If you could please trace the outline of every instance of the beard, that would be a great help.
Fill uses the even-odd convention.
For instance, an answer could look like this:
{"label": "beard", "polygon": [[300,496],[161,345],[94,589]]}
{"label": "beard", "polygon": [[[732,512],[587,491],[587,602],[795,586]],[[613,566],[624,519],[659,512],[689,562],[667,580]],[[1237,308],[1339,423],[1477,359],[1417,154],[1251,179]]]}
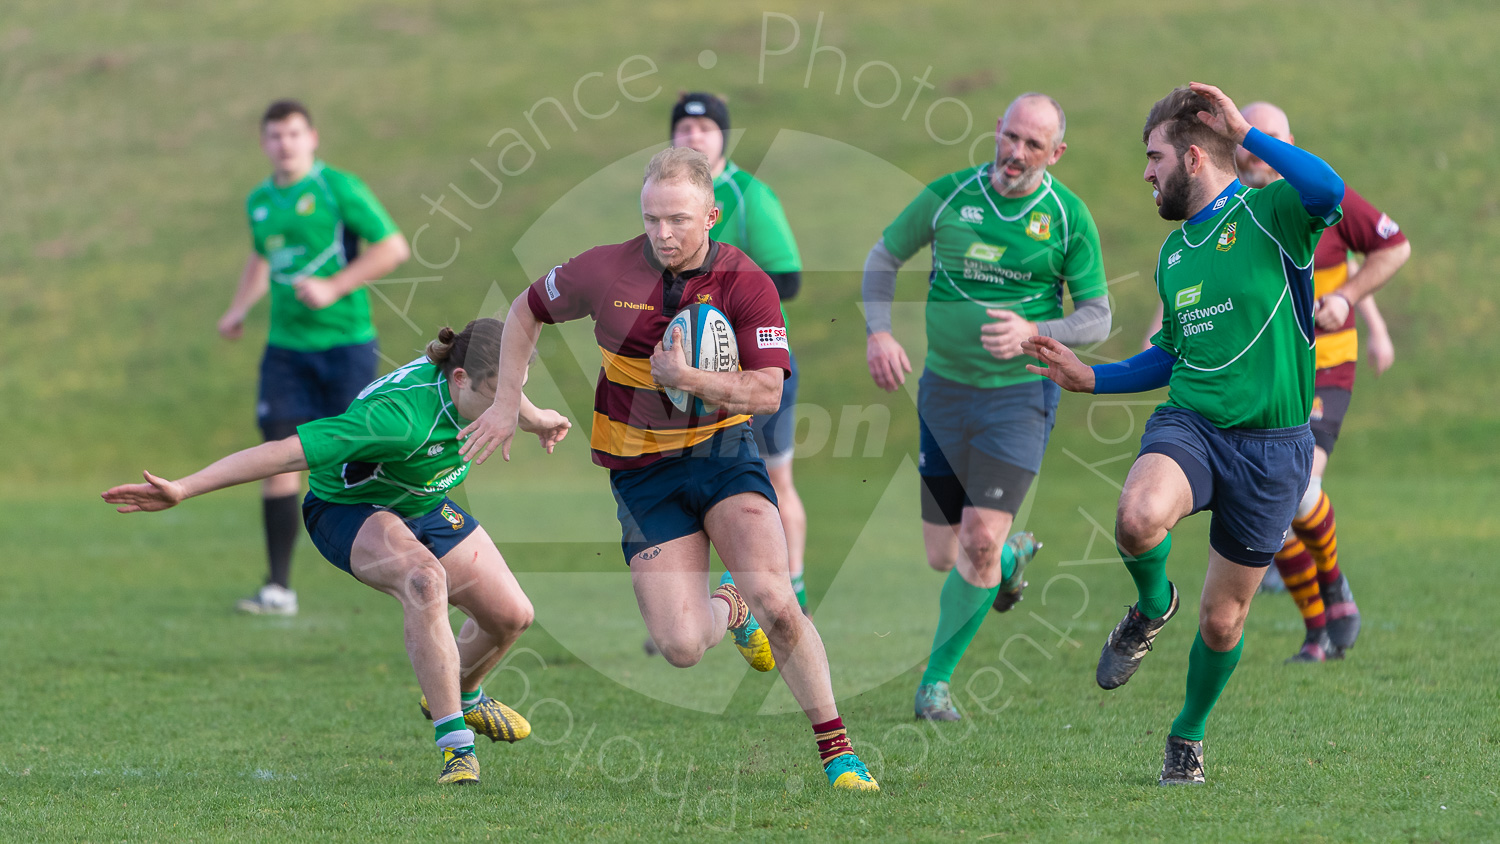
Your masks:
{"label": "beard", "polygon": [[1187,219],[1189,206],[1191,201],[1191,183],[1186,174],[1184,167],[1180,163],[1176,169],[1168,173],[1164,179],[1159,180],[1157,189],[1160,196],[1160,203],[1158,210],[1160,217],[1166,220],[1177,221]]}
{"label": "beard", "polygon": [[[1034,187],[1040,179],[1042,167],[1027,168],[1020,160],[1013,158],[997,159],[994,165],[992,183],[1001,193],[1009,193],[1016,192],[1020,189]],[[1015,166],[1021,168],[1020,173],[1014,177],[1009,177],[1003,169],[1008,166]]]}

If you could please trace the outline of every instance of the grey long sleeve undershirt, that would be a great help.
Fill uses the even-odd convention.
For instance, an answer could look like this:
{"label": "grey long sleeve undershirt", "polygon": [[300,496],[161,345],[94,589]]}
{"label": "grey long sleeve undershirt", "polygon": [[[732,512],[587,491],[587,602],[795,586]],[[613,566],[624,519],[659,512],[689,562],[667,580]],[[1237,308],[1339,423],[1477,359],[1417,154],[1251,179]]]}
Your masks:
{"label": "grey long sleeve undershirt", "polygon": [[[866,310],[867,333],[892,332],[891,310],[894,299],[897,273],[902,263],[886,248],[882,237],[870,250],[864,268],[862,283],[862,296]],[[1038,333],[1071,346],[1100,342],[1107,338],[1111,326],[1112,316],[1107,295],[1074,302],[1074,312],[1062,318],[1036,322]]]}

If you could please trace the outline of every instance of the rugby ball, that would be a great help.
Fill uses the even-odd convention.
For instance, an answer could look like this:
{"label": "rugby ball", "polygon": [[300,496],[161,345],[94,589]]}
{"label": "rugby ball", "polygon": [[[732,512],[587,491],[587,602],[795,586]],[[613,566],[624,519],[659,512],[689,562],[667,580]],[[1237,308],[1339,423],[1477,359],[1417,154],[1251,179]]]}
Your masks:
{"label": "rugby ball", "polygon": [[[726,315],[711,304],[700,303],[688,306],[677,313],[668,324],[663,339],[663,348],[672,349],[674,328],[681,331],[685,357],[690,365],[703,370],[718,372],[738,371],[740,367],[736,334]],[[676,409],[691,412],[695,415],[707,415],[717,412],[717,405],[708,405],[685,391],[664,386],[663,390]]]}

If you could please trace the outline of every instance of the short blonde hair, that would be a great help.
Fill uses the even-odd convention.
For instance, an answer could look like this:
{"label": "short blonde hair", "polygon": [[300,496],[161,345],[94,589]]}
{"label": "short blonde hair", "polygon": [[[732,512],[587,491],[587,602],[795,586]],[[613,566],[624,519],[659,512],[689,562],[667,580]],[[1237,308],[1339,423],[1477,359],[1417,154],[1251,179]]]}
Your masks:
{"label": "short blonde hair", "polygon": [[688,147],[668,147],[653,156],[646,168],[643,184],[677,181],[686,182],[698,188],[705,193],[711,204],[714,193],[713,179],[708,159],[701,153]]}

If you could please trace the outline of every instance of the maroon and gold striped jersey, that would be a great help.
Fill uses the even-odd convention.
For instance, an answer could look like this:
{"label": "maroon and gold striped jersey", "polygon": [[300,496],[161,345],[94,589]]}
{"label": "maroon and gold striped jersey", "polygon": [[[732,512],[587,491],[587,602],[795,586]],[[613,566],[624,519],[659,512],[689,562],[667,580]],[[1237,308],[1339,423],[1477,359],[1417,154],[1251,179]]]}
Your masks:
{"label": "maroon and gold striped jersey", "polygon": [[[1324,231],[1315,252],[1314,263],[1314,296],[1319,299],[1342,286],[1349,276],[1348,257],[1349,252],[1364,254],[1395,246],[1406,241],[1397,224],[1362,197],[1351,187],[1346,186],[1345,196],[1341,204],[1345,215],[1340,222]],[[1332,331],[1316,328],[1316,386],[1352,389],[1358,352],[1358,342],[1355,324],[1355,312],[1352,307],[1343,326]]]}
{"label": "maroon and gold striped jersey", "polygon": [[787,340],[778,294],[770,278],[736,247],[712,241],[703,266],[676,276],[659,265],[644,234],[624,243],[593,248],[554,268],[528,288],[527,300],[532,312],[542,323],[553,324],[588,316],[595,320],[595,335],[603,360],[596,387],[591,442],[594,462],[610,469],[637,469],[706,440],[720,430],[749,421],[750,417],[720,411],[702,416],[676,409],[652,379],[649,359],[676,310],[694,303],[710,303],[725,314],[736,333],[741,367],[745,370],[781,368],[784,378],[791,368]]}

